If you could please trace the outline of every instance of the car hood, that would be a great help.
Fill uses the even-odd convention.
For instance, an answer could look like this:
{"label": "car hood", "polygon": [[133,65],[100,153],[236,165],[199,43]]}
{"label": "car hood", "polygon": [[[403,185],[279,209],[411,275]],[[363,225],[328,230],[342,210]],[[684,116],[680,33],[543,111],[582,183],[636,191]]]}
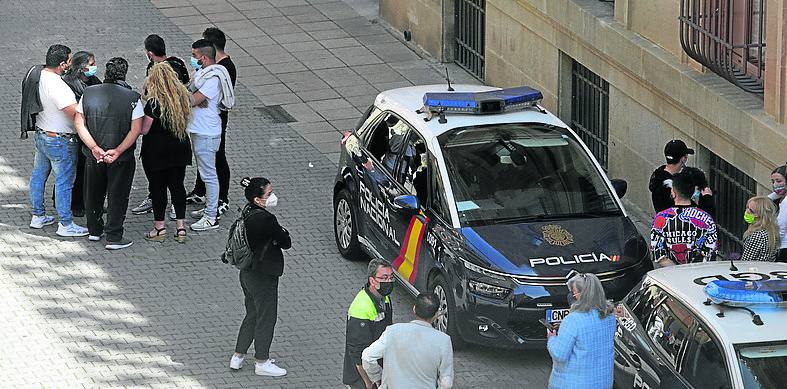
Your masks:
{"label": "car hood", "polygon": [[547,276],[564,276],[571,271],[599,273],[627,267],[638,262],[649,253],[645,242],[629,219],[622,216],[589,218],[556,221],[464,227],[459,230],[467,245],[488,268],[518,275]]}

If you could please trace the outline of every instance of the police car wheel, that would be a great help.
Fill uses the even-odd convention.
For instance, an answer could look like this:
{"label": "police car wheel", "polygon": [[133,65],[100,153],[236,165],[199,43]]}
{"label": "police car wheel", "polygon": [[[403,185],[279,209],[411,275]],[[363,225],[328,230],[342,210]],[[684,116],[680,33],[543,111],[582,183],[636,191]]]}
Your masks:
{"label": "police car wheel", "polygon": [[342,256],[349,260],[361,259],[361,252],[357,234],[357,219],[353,208],[350,201],[349,193],[345,190],[341,190],[336,196],[334,200],[334,227],[336,244],[339,251]]}
{"label": "police car wheel", "polygon": [[434,328],[449,335],[451,338],[454,350],[463,348],[466,344],[457,330],[455,321],[452,315],[456,310],[453,298],[447,283],[442,275],[437,274],[430,279],[429,288],[438,298],[439,304],[438,316],[433,323]]}

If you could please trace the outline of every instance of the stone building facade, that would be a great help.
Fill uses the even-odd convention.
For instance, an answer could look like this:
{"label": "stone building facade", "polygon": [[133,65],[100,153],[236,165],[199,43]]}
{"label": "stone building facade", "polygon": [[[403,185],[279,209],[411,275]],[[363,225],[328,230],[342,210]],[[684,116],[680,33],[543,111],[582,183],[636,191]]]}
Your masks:
{"label": "stone building facade", "polygon": [[[733,9],[724,9],[721,1],[676,0],[380,0],[380,15],[390,26],[403,32],[415,47],[443,62],[458,61],[485,83],[501,87],[527,85],[540,89],[545,96],[543,104],[572,126],[582,137],[607,168],[610,177],[625,178],[629,183],[628,201],[631,209],[644,215],[652,214],[647,183],[651,170],[664,163],[663,146],[670,139],[682,139],[698,153],[690,163],[704,169],[716,186],[720,222],[732,246],[742,227],[741,220],[747,195],[768,192],[770,171],[787,160],[787,76],[787,0],[732,0]],[[723,78],[725,70],[745,81]],[[716,69],[720,61],[728,66]]]}

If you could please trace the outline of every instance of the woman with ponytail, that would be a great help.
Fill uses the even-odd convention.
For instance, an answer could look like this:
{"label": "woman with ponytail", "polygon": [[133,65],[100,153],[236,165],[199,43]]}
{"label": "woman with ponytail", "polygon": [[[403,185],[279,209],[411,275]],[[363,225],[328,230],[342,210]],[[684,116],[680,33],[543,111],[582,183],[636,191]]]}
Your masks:
{"label": "woman with ponytail", "polygon": [[770,199],[764,196],[757,196],[748,200],[746,210],[744,214],[744,219],[749,226],[743,235],[743,253],[740,259],[745,260],[775,261],[780,245],[780,236],[776,220],[776,208]]}

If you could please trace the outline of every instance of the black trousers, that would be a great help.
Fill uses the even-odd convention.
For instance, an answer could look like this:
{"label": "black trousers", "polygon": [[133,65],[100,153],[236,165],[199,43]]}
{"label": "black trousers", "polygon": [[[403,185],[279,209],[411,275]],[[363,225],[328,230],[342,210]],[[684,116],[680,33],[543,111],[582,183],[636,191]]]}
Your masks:
{"label": "black trousers", "polygon": [[186,201],[186,193],[184,183],[186,166],[177,166],[151,171],[148,176],[150,195],[153,205],[154,221],[164,221],[166,212],[167,200],[167,190],[169,190],[175,210],[177,219],[185,219]]}
{"label": "black trousers", "polygon": [[[85,170],[85,200],[87,225],[90,235],[99,236],[105,232],[107,242],[119,242],[123,236],[123,226],[127,209],[136,163],[134,159],[126,161],[117,161],[109,164],[96,162],[94,158],[87,158]],[[105,198],[107,202],[107,220],[105,225],[102,215]]]}
{"label": "black trousers", "polygon": [[255,359],[263,361],[269,358],[269,352],[273,337],[277,316],[278,286],[278,276],[267,275],[249,269],[240,271],[240,282],[245,298],[246,314],[239,330],[235,351],[245,355],[253,340],[255,345]]}
{"label": "black trousers", "polygon": [[[225,139],[228,120],[228,115],[227,111],[221,111],[220,114],[222,128],[220,145],[216,155],[216,166],[219,183],[219,200],[228,203],[228,197],[230,178],[230,169],[227,160],[225,150]],[[193,191],[192,192],[200,196],[206,196],[206,190],[205,185],[197,171],[197,175]]]}
{"label": "black trousers", "polygon": [[[81,151],[81,142],[77,148],[76,169],[76,173],[74,183],[72,189],[72,195],[71,208],[72,212],[84,211],[85,207],[84,197],[84,177],[86,158]],[[53,203],[53,207],[56,207],[55,198],[55,192],[53,189],[52,199]]]}

